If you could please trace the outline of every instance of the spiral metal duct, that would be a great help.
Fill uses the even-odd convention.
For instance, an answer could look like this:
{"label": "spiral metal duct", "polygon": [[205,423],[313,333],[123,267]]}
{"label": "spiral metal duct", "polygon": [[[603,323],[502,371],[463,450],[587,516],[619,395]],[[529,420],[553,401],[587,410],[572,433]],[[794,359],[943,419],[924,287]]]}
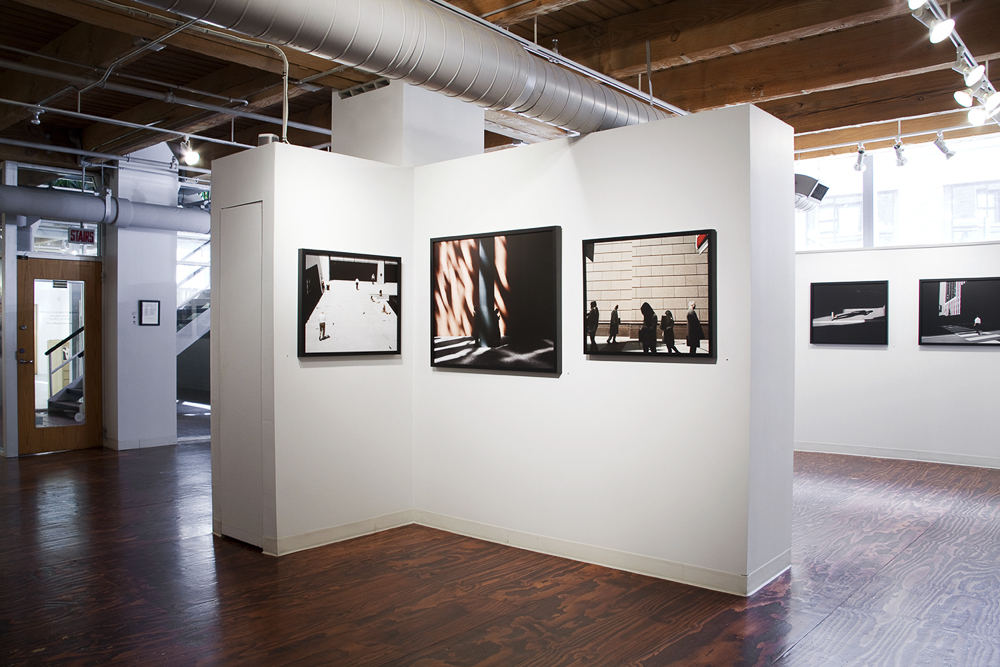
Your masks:
{"label": "spiral metal duct", "polygon": [[520,44],[469,19],[422,0],[178,0],[138,0],[145,4],[215,24],[271,43],[292,46],[374,74],[416,85],[491,109],[513,111],[560,127],[584,133],[665,118],[669,114],[526,52]]}

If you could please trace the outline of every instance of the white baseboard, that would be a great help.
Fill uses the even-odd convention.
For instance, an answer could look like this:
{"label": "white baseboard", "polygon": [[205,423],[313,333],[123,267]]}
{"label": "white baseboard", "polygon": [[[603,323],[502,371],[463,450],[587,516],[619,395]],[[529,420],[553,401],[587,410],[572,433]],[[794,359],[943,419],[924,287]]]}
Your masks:
{"label": "white baseboard", "polygon": [[791,550],[788,549],[747,576],[747,591],[746,595],[752,595],[776,578],[791,567]]}
{"label": "white baseboard", "polygon": [[750,577],[646,556],[503,528],[422,510],[414,510],[414,523],[466,536],[546,554],[668,580],[746,597],[752,591],[748,585],[749,581],[761,582],[758,587],[763,585],[786,568],[787,564],[775,573],[770,573],[782,559],[790,562],[790,553],[783,554],[757,571]]}
{"label": "white baseboard", "polygon": [[105,438],[104,443],[104,447],[114,450],[121,451],[155,447],[177,445],[177,437],[155,438],[133,440],[118,440],[110,438]]}
{"label": "white baseboard", "polygon": [[403,510],[385,515],[298,535],[278,538],[264,537],[262,547],[265,554],[279,556],[362,536],[413,523],[413,510]]}
{"label": "white baseboard", "polygon": [[916,450],[907,450],[846,444],[836,443],[823,443],[795,441],[794,449],[798,451],[839,454],[868,457],[918,461],[956,465],[1000,469],[1000,458],[979,456],[944,452],[932,452]]}

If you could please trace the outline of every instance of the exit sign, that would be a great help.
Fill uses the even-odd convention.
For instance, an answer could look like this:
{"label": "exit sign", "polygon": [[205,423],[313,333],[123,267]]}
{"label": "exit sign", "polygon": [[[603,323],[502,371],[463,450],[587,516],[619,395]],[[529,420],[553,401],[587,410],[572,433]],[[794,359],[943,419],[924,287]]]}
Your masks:
{"label": "exit sign", "polygon": [[95,242],[95,231],[93,230],[73,228],[69,230],[69,243],[92,244]]}

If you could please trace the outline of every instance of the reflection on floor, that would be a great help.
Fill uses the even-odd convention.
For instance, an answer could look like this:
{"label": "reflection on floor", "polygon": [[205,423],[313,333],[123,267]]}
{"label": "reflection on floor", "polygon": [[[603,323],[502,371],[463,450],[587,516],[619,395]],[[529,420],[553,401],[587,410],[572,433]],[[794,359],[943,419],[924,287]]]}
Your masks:
{"label": "reflection on floor", "polygon": [[412,525],[275,558],[234,540],[212,536],[210,448],[206,443],[119,451],[98,448],[0,461],[0,665],[236,665],[466,666],[641,665],[645,667],[894,667],[927,666],[996,667],[1000,660],[1000,470],[822,454],[795,454],[791,568],[749,599],[509,547]]}
{"label": "reflection on floor", "polygon": [[179,442],[190,442],[200,440],[209,440],[211,434],[210,425],[211,407],[206,404],[177,400],[177,436]]}
{"label": "reflection on floor", "polygon": [[82,416],[80,420],[76,420],[76,416],[68,416],[60,411],[35,410],[35,426],[39,428],[60,427],[80,425],[84,423]]}

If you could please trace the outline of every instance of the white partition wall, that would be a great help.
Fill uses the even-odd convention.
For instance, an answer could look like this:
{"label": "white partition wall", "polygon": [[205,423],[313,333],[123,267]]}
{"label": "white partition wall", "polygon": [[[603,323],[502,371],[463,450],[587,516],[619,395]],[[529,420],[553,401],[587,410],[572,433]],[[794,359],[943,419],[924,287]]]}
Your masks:
{"label": "white partition wall", "polygon": [[[230,257],[213,245],[213,282],[244,261],[257,262],[262,288],[261,362],[259,367],[261,407],[248,392],[213,393],[213,460],[216,530],[225,533],[225,505],[243,494],[264,519],[260,544],[270,553],[282,553],[413,521],[506,543],[741,594],[753,592],[790,563],[794,276],[792,129],[753,107],[739,107],[414,168],[397,167],[278,144],[250,151],[214,163],[213,244],[235,232],[219,212],[259,200],[262,212],[262,258]],[[562,227],[562,374],[557,377],[431,369],[430,364],[430,237],[552,226]],[[583,355],[582,239],[703,229],[717,229],[717,362],[708,364],[591,360]],[[298,247],[402,256],[402,356],[297,360],[295,331]],[[263,496],[255,500],[219,474],[242,449],[260,457]],[[213,338],[213,392],[219,392],[218,376],[255,362]],[[219,414],[259,422],[261,451],[258,455],[224,427],[219,433]],[[213,303],[213,319],[235,317],[230,303]]]}
{"label": "white partition wall", "polygon": [[[920,279],[938,279],[1000,276],[1000,243],[942,247],[882,249],[799,254],[796,258],[796,400],[795,433],[796,449],[1000,468],[1000,431],[996,423],[998,392],[995,379],[1000,375],[1000,346],[918,346],[918,287]],[[888,346],[809,345],[810,283],[888,279]]]}
{"label": "white partition wall", "polygon": [[[418,276],[429,276],[429,237],[557,225],[562,227],[563,374],[557,378],[431,370],[427,279],[417,294],[414,388],[414,493],[418,521],[463,533],[737,593],[750,592],[789,565],[790,536],[793,367],[791,316],[793,297],[792,134],[790,128],[752,107],[741,107],[417,168],[414,270]],[[708,365],[587,360],[583,353],[582,239],[711,228],[718,231],[718,362]]]}

